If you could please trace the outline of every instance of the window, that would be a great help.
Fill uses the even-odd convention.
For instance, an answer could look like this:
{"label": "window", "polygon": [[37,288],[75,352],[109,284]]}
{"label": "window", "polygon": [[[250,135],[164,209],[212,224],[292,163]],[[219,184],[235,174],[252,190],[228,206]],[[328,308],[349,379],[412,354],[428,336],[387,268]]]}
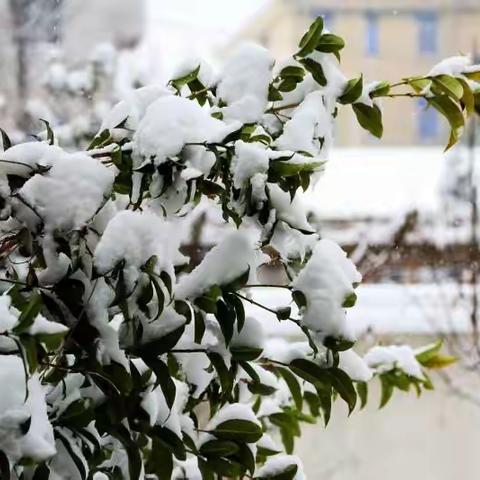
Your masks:
{"label": "window", "polygon": [[438,44],[438,34],[437,15],[433,12],[422,12],[417,14],[418,28],[418,38],[419,52],[422,54],[432,54],[436,53]]}
{"label": "window", "polygon": [[439,128],[438,121],[438,115],[435,109],[431,107],[429,107],[425,99],[422,98],[417,101],[417,131],[418,139],[423,143],[429,143],[438,139],[438,132]]}
{"label": "window", "polygon": [[372,56],[378,55],[379,51],[379,34],[378,15],[372,12],[368,12],[366,16],[366,51],[367,55]]}
{"label": "window", "polygon": [[324,26],[327,30],[332,31],[333,27],[334,14],[330,11],[316,8],[312,8],[310,11],[310,15],[314,18],[319,17],[319,16],[323,17],[324,25]]}

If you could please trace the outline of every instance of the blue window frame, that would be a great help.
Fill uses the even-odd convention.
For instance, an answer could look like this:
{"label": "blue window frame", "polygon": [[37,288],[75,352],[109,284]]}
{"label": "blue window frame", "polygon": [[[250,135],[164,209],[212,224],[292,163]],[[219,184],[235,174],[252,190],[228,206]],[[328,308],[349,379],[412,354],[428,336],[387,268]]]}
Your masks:
{"label": "blue window frame", "polygon": [[421,12],[417,13],[418,31],[418,46],[420,54],[433,54],[437,52],[438,46],[438,15],[434,12]]}
{"label": "blue window frame", "polygon": [[379,51],[379,31],[378,14],[369,11],[366,15],[366,51],[367,55],[372,56],[378,55]]}
{"label": "blue window frame", "polygon": [[438,139],[439,129],[439,119],[437,111],[433,108],[429,107],[425,99],[421,98],[417,100],[417,134],[420,141],[424,143],[428,143]]}

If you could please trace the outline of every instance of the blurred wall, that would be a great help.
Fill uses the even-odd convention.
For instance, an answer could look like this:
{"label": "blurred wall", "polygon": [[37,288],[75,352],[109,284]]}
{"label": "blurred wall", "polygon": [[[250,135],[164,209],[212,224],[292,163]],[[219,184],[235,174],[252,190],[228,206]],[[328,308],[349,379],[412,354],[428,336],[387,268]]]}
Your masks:
{"label": "blurred wall", "polygon": [[62,35],[62,44],[68,56],[75,60],[83,60],[89,56],[93,48],[100,43],[109,42],[119,48],[130,48],[138,44],[142,36],[145,23],[145,1],[138,0],[64,0],[64,23]]}
{"label": "blurred wall", "polygon": [[[435,389],[417,398],[414,392],[406,393],[396,391],[392,400],[382,410],[378,410],[380,395],[377,380],[369,384],[369,403],[363,411],[354,411],[349,418],[343,402],[337,401],[329,425],[325,428],[321,422],[315,425],[305,425],[302,437],[296,442],[296,453],[302,458],[308,478],[316,480],[421,480],[474,480],[478,478],[480,434],[480,405],[455,395],[439,378],[434,377]],[[472,379],[473,387],[478,387],[478,379]],[[451,369],[453,379],[459,370]]]}

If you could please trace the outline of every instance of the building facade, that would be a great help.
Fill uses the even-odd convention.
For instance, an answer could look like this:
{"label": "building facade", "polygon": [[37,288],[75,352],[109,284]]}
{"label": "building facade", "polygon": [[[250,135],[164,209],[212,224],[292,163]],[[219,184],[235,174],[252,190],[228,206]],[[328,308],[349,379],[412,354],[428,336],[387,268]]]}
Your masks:
{"label": "building facade", "polygon": [[[242,37],[255,40],[269,48],[277,58],[285,57],[295,50],[299,39],[314,17],[323,16],[327,29],[345,38],[346,46],[342,53],[342,69],[349,78],[363,74],[367,80],[384,80],[397,81],[406,76],[427,74],[434,64],[446,57],[461,54],[475,54],[476,49],[480,47],[480,1],[473,0],[273,0],[241,33]],[[436,144],[446,141],[447,127],[439,116],[421,102],[410,99],[392,99],[384,103],[384,138],[381,143],[393,145]],[[378,141],[357,127],[356,120],[348,109],[342,109],[337,135],[337,144],[342,146],[375,145]]]}

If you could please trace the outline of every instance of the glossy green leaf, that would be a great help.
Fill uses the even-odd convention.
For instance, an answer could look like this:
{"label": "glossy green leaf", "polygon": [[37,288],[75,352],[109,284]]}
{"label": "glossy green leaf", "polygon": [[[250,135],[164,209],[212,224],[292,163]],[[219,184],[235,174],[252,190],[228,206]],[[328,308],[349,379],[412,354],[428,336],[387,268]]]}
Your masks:
{"label": "glossy green leaf", "polygon": [[320,63],[317,62],[310,58],[305,58],[300,60],[300,62],[312,76],[315,81],[321,86],[326,86],[327,82],[323,69]]}
{"label": "glossy green leaf", "polygon": [[212,432],[212,434],[219,439],[239,441],[247,443],[253,443],[258,441],[263,434],[261,426],[248,420],[238,419],[233,419],[220,423]]}
{"label": "glossy green leaf", "polygon": [[318,51],[325,53],[334,53],[338,52],[344,48],[345,44],[344,40],[340,37],[333,34],[327,33],[322,35],[321,35],[320,39],[315,48]]}
{"label": "glossy green leaf", "polygon": [[455,98],[456,100],[460,100],[463,96],[463,87],[461,82],[457,79],[449,75],[440,75],[438,76],[432,77],[433,84],[436,86],[444,93]]}
{"label": "glossy green leaf", "polygon": [[362,94],[363,90],[363,76],[352,79],[348,81],[342,94],[338,99],[338,102],[342,104],[349,104],[353,103],[359,99]]}
{"label": "glossy green leaf", "polygon": [[208,457],[211,456],[227,457],[239,451],[239,445],[233,441],[225,440],[211,440],[201,445],[200,449],[200,453]]}
{"label": "glossy green leaf", "polygon": [[353,103],[352,106],[353,110],[360,125],[366,130],[376,137],[381,138],[383,134],[383,130],[382,117],[380,109],[375,105],[371,106],[361,103]]}
{"label": "glossy green leaf", "polygon": [[366,406],[368,395],[368,384],[365,382],[358,382],[356,386],[357,390],[357,393],[360,399],[360,409],[362,409]]}
{"label": "glossy green leaf", "polygon": [[300,57],[304,57],[313,52],[317,46],[319,42],[322,35],[323,27],[323,17],[317,17],[310,27],[308,31],[304,35],[300,41],[299,46],[299,51],[295,55]]}

